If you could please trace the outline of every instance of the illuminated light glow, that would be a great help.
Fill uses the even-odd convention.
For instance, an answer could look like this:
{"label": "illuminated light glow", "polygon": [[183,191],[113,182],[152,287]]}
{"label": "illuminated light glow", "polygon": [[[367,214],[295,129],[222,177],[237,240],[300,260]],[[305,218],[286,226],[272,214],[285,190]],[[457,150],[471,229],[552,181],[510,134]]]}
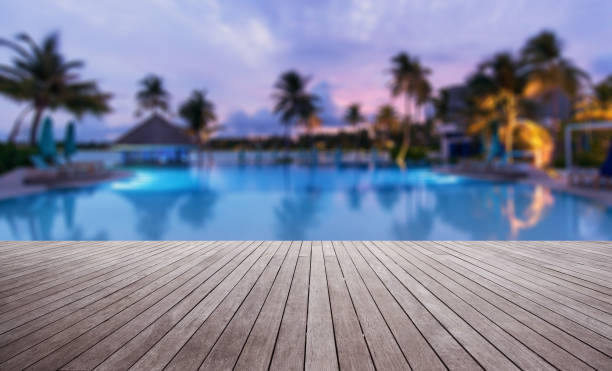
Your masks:
{"label": "illuminated light glow", "polygon": [[136,172],[134,175],[127,179],[116,181],[111,183],[111,188],[118,190],[124,190],[141,189],[145,188],[154,183],[155,177],[144,172]]}
{"label": "illuminated light glow", "polygon": [[506,207],[503,208],[503,212],[508,218],[510,226],[510,238],[515,239],[518,237],[520,231],[535,226],[542,219],[544,212],[554,204],[554,198],[550,190],[538,184],[534,189],[532,201],[525,212],[525,219],[517,218],[515,207],[513,194],[508,198]]}
{"label": "illuminated light glow", "polygon": [[[529,120],[521,120],[516,126],[514,130],[518,136],[519,140],[526,144],[532,152],[534,157],[534,166],[539,169],[543,169],[549,165],[552,159],[554,150],[554,141],[547,130],[536,122]],[[504,138],[506,134],[506,127],[502,127],[500,130],[500,138]]]}

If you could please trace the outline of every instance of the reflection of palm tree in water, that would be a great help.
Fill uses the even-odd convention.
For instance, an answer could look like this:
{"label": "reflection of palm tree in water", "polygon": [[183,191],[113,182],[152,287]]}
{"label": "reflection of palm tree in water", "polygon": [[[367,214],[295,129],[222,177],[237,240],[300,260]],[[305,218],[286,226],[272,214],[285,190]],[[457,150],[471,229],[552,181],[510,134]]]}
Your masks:
{"label": "reflection of palm tree in water", "polygon": [[359,184],[360,186],[360,179],[363,173],[359,172],[350,171],[352,172],[342,175],[345,176],[350,176],[352,180],[351,181],[351,185],[346,192],[346,194],[350,207],[354,210],[358,210],[361,208],[361,204],[364,193],[364,191],[360,189]]}
{"label": "reflection of palm tree in water", "polygon": [[287,240],[298,240],[305,239],[306,230],[316,224],[316,218],[319,211],[319,203],[320,191],[315,190],[296,193],[292,196],[288,195],[283,198],[280,205],[275,210],[275,214],[278,226],[277,233],[280,239]]}
{"label": "reflection of palm tree in water", "polygon": [[201,190],[189,192],[183,202],[179,207],[179,217],[186,223],[191,225],[195,228],[204,228],[205,222],[213,216],[213,208],[218,198],[217,192],[207,189],[204,190]]}
{"label": "reflection of palm tree in water", "polygon": [[400,195],[400,190],[397,188],[386,186],[388,187],[381,187],[376,190],[376,194],[377,200],[380,205],[384,210],[388,211],[392,210],[395,205],[399,199]]}
{"label": "reflection of palm tree in water", "polygon": [[359,210],[361,208],[362,194],[362,193],[357,186],[353,186],[348,189],[347,194],[348,201],[351,208],[351,209],[355,210]]}
{"label": "reflection of palm tree in water", "polygon": [[524,213],[525,218],[521,219],[516,216],[514,197],[514,193],[512,189],[509,190],[510,193],[507,199],[506,205],[503,209],[503,213],[507,216],[510,226],[510,238],[516,239],[521,230],[530,228],[536,225],[541,219],[545,211],[554,204],[554,198],[550,190],[538,184],[535,188],[531,202]]}
{"label": "reflection of palm tree in water", "polygon": [[475,182],[462,187],[452,186],[438,186],[434,193],[436,207],[435,213],[440,221],[455,229],[468,234],[470,239],[490,240],[503,238],[498,231],[505,230],[506,226],[505,218],[500,214],[501,206],[506,198],[501,193],[502,186],[491,187],[488,183]]}
{"label": "reflection of palm tree in water", "polygon": [[400,221],[394,221],[392,228],[393,233],[396,239],[403,240],[427,239],[431,232],[434,222],[434,208],[429,206],[426,198],[425,189],[414,188],[405,192],[406,202],[406,214],[404,220]]}
{"label": "reflection of palm tree in water", "polygon": [[[75,224],[75,216],[77,200],[80,195],[91,193],[91,190],[85,189],[78,191],[54,192],[54,193],[20,198],[6,201],[0,208],[0,216],[9,224],[13,239],[46,240],[62,239],[67,240],[104,240],[109,238],[106,232],[100,231],[90,236],[84,232],[82,226]],[[58,236],[53,227],[61,220],[62,216],[67,234],[63,236]],[[27,226],[28,231],[26,236],[22,236],[19,227],[19,222],[24,222]]]}
{"label": "reflection of palm tree in water", "polygon": [[58,200],[56,195],[41,195],[19,198],[14,200],[10,200],[5,203],[6,209],[0,209],[0,213],[9,225],[12,231],[14,238],[20,238],[20,232],[18,226],[18,221],[24,221],[27,225],[28,235],[26,239],[35,240],[52,240],[52,228],[55,215],[58,215],[61,211],[58,205]]}
{"label": "reflection of palm tree in water", "polygon": [[137,222],[136,229],[142,239],[149,240],[161,240],[169,226],[168,219],[170,212],[179,199],[182,197],[183,193],[179,192],[118,192],[132,204],[135,210]]}

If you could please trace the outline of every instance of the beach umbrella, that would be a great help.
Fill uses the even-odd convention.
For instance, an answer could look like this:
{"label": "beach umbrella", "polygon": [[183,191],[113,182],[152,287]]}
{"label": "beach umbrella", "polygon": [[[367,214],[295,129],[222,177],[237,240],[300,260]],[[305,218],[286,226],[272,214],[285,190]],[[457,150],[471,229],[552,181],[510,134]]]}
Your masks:
{"label": "beach umbrella", "polygon": [[70,122],[66,127],[65,139],[64,144],[64,155],[68,160],[76,152],[77,148],[76,149],[75,132],[75,127],[74,122]]}
{"label": "beach umbrella", "polygon": [[52,121],[50,117],[46,117],[43,122],[43,126],[41,135],[39,143],[39,147],[40,155],[46,160],[50,160],[54,161],[56,154],[56,146],[53,133],[53,125]]}

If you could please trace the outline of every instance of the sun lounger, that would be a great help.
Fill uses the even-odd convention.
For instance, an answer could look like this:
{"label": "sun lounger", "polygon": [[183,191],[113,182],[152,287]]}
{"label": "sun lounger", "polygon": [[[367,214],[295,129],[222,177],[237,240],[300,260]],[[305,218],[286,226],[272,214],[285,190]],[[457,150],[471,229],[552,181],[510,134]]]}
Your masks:
{"label": "sun lounger", "polygon": [[603,187],[607,188],[612,186],[612,176],[607,176],[603,174],[599,171],[595,169],[573,169],[568,175],[568,184],[572,186],[589,187],[598,188]]}
{"label": "sun lounger", "polygon": [[107,176],[110,172],[102,162],[82,162],[68,163],[58,166],[50,166],[39,158],[31,162],[35,165],[35,169],[29,169],[24,179],[24,183],[29,184],[45,184],[50,185],[63,182],[68,182],[78,180],[99,179]]}
{"label": "sun lounger", "polygon": [[606,158],[604,162],[598,170],[592,169],[587,170],[583,169],[573,169],[568,176],[568,182],[570,185],[596,187],[594,188],[605,187],[612,187],[612,146],[611,144]]}

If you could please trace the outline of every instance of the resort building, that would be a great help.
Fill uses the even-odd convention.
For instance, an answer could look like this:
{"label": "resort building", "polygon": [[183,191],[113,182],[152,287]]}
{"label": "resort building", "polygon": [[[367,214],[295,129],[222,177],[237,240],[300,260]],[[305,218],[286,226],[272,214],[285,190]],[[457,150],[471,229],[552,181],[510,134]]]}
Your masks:
{"label": "resort building", "polygon": [[436,126],[436,131],[440,138],[440,144],[441,158],[446,162],[453,158],[469,156],[473,155],[480,149],[472,136],[467,135],[467,129],[468,123],[464,114],[465,108],[465,96],[467,93],[466,88],[461,86],[454,86],[447,89],[448,95],[448,109],[444,116]]}
{"label": "resort building", "polygon": [[189,152],[196,148],[196,143],[194,138],[183,128],[170,122],[159,114],[155,113],[119,138],[115,143],[114,149],[122,153],[122,159],[125,164],[183,165],[188,163],[189,159]]}

